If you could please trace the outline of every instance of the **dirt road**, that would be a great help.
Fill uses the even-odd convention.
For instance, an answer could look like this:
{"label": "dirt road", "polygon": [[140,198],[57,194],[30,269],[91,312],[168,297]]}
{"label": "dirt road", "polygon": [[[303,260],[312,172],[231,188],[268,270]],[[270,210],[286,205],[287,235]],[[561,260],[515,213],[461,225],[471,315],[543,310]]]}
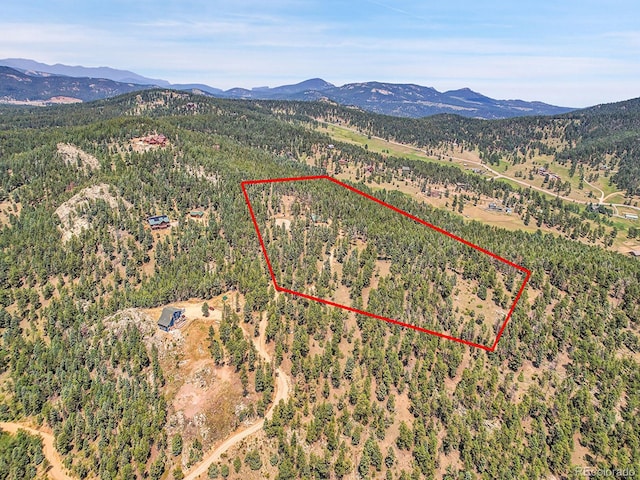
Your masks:
{"label": "dirt road", "polygon": [[[183,480],[195,480],[201,475],[206,474],[211,463],[218,461],[222,454],[246,438],[262,429],[265,420],[261,418],[258,422],[232,435],[210,453],[185,476]],[[276,405],[282,400],[287,401],[290,395],[290,379],[279,367],[276,372],[276,380],[274,401],[271,407],[266,413],[265,418],[271,418]],[[267,362],[271,362],[271,358],[266,349],[265,334],[267,320],[263,319],[260,324],[259,328],[260,336],[253,339],[254,344],[260,356]],[[246,335],[250,336],[245,330]]]}
{"label": "dirt road", "polygon": [[[480,166],[490,172],[494,175],[493,179],[505,178],[522,186],[536,190],[549,195],[554,195],[554,193],[543,188],[535,186],[511,176],[499,172],[491,168],[487,165],[481,162],[457,157],[446,154],[442,154],[442,156],[467,163],[471,163]],[[411,149],[424,155],[426,152],[422,149],[412,145],[405,144],[391,140],[387,140],[373,135],[372,138],[395,145]],[[557,197],[568,202],[583,204],[593,203],[593,202],[576,199],[556,194]],[[600,202],[601,204],[609,197],[619,193],[624,193],[623,191],[610,194],[605,197],[603,191],[590,184],[589,185],[597,189],[601,192]],[[640,207],[621,204],[610,204],[618,213],[616,207],[624,207],[640,211]],[[327,122],[323,120],[326,123],[361,134],[357,129]]]}
{"label": "dirt road", "polygon": [[28,433],[36,436],[40,436],[43,440],[43,448],[44,454],[51,466],[47,472],[49,478],[56,480],[71,480],[74,478],[67,474],[64,467],[60,456],[54,446],[55,444],[55,440],[53,435],[18,423],[10,422],[0,422],[0,428],[8,433],[15,434],[20,429],[24,430]]}

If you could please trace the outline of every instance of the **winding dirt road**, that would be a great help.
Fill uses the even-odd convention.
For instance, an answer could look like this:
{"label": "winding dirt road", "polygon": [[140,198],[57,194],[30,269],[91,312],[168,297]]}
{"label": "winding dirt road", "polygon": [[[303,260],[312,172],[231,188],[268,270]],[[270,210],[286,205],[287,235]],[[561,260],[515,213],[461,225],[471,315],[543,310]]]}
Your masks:
{"label": "winding dirt road", "polygon": [[[210,453],[185,476],[183,480],[195,480],[201,475],[206,474],[211,463],[218,461],[222,454],[246,438],[262,429],[265,420],[261,418],[258,422],[244,429],[237,432],[227,439]],[[290,379],[279,367],[276,371],[275,395],[272,406],[266,413],[265,418],[271,418],[276,405],[282,400],[286,402],[290,395]],[[260,323],[259,330],[260,334],[258,338],[253,338],[254,344],[260,356],[267,362],[271,362],[271,358],[266,349],[265,333],[267,321],[265,317]]]}
{"label": "winding dirt road", "polygon": [[[57,480],[75,480],[67,474],[63,465],[62,459],[55,448],[55,439],[52,434],[32,428],[22,424],[13,422],[0,422],[0,429],[14,435],[20,429],[42,438],[44,455],[51,465],[47,472],[50,479]],[[250,426],[235,433],[227,439],[210,453],[185,476],[185,480],[195,480],[201,475],[206,474],[211,463],[220,460],[221,455],[246,438],[261,430],[264,424],[264,418]],[[279,367],[276,371],[275,395],[272,405],[264,417],[271,418],[276,405],[282,400],[286,402],[289,398],[291,390],[289,376]],[[271,362],[271,358],[266,349],[266,337],[265,333],[267,322],[266,318],[260,322],[259,330],[260,334],[257,338],[252,337],[256,349],[265,362]],[[246,332],[245,335],[252,336]]]}
{"label": "winding dirt road", "polygon": [[[446,154],[442,154],[442,156],[467,163],[471,163],[480,166],[495,175],[492,179],[504,178],[519,184],[525,187],[533,189],[549,195],[553,195],[563,200],[574,203],[585,204],[594,203],[589,201],[585,201],[555,194],[552,192],[543,188],[535,186],[511,176],[499,172],[493,169],[484,163],[468,159],[464,159]],[[386,139],[372,135],[372,138],[391,144],[411,149],[426,156],[426,151],[413,145],[405,144],[395,141]],[[606,199],[612,196],[621,193],[625,191],[615,192],[610,194],[605,197],[603,191],[586,182],[584,182],[601,192],[599,203],[603,204]],[[608,204],[613,207],[617,214],[617,207],[622,207],[640,211],[640,207],[615,203]],[[327,124],[342,128],[363,135],[357,129],[337,124],[333,124],[324,120],[320,120]]]}
{"label": "winding dirt road", "polygon": [[9,433],[14,434],[21,429],[30,434],[41,437],[43,441],[43,451],[45,456],[51,465],[47,471],[48,477],[57,480],[73,480],[73,478],[67,474],[62,463],[62,459],[55,448],[55,440],[53,435],[15,422],[0,422],[0,428]]}

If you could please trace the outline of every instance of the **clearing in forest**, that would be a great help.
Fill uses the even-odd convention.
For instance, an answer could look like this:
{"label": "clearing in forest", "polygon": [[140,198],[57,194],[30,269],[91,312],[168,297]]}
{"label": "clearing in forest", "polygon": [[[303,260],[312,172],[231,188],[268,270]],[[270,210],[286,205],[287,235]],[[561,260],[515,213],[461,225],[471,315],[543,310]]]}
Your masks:
{"label": "clearing in forest", "polygon": [[490,351],[494,350],[530,275],[528,270],[423,220],[328,176],[245,181],[242,187],[274,285],[277,290],[420,331]]}

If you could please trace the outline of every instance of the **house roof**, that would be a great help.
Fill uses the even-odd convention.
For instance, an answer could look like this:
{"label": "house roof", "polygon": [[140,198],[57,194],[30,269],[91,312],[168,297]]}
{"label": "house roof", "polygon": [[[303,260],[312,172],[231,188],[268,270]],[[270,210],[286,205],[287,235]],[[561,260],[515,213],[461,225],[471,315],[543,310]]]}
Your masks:
{"label": "house roof", "polygon": [[167,215],[161,215],[157,216],[154,216],[147,218],[149,225],[153,226],[156,225],[160,225],[164,223],[170,223],[170,221]]}
{"label": "house roof", "polygon": [[158,321],[158,325],[162,327],[168,328],[171,324],[171,319],[172,321],[173,315],[177,312],[182,312],[182,309],[175,307],[165,307],[162,312],[160,317]]}
{"label": "house roof", "polygon": [[640,255],[640,250],[632,250],[634,251],[630,251],[629,254],[631,254],[633,256],[639,257]]}

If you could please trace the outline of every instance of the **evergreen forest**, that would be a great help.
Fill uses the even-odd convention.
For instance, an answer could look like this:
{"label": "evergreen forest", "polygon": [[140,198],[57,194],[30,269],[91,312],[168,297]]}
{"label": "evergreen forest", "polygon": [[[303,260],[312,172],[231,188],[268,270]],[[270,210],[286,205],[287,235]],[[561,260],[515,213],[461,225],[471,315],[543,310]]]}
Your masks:
{"label": "evergreen forest", "polygon": [[[570,166],[607,161],[616,167],[615,184],[635,194],[640,186],[638,101],[558,116],[486,121],[443,116],[417,120],[380,116],[321,102],[233,101],[162,90],[149,90],[91,103],[40,108],[2,106],[0,115],[0,421],[26,423],[51,431],[69,476],[104,479],[182,478],[203,454],[200,442],[168,434],[170,380],[145,332],[133,326],[113,329],[113,317],[131,309],[149,309],[195,298],[204,301],[224,294],[242,299],[242,307],[229,304],[209,338],[211,357],[242,378],[244,395],[259,397],[252,417],[263,418],[268,407],[275,409],[257,434],[259,445],[242,444],[207,470],[207,478],[345,479],[587,479],[585,467],[640,471],[640,262],[608,248],[617,234],[615,225],[575,204],[506,183],[488,181],[454,167],[370,152],[356,145],[336,141],[313,127],[331,118],[352,124],[374,135],[428,148],[449,142],[472,145],[488,157],[522,155],[551,146],[542,141],[547,134],[564,139],[553,155]],[[532,275],[493,353],[275,290],[240,184],[244,181],[328,174],[323,162],[341,159],[378,168],[352,186],[530,270]],[[250,187],[249,192],[281,285],[319,296],[342,296],[351,306],[375,309],[402,321],[444,331],[476,343],[492,343],[501,318],[495,312],[508,309],[522,281],[521,273],[438,237],[435,233],[339,192],[328,181]],[[34,478],[42,469],[42,445],[28,436],[0,433],[0,470],[2,478]],[[458,215],[481,193],[496,196],[538,227],[553,226],[561,233],[504,229]],[[395,190],[375,187],[381,180],[402,181],[401,166],[411,166],[410,178],[427,191],[432,184],[463,185],[470,193],[456,198],[455,210],[436,208]],[[258,335],[264,319],[266,348],[273,352],[273,364],[259,361],[245,330]],[[272,405],[277,370],[285,373],[292,386],[289,398]],[[147,217],[167,214],[173,225],[160,233],[149,228]],[[178,460],[181,451],[195,452],[189,465]],[[160,145],[140,142],[153,135],[165,138]],[[205,212],[204,221],[190,217],[192,210]]]}

